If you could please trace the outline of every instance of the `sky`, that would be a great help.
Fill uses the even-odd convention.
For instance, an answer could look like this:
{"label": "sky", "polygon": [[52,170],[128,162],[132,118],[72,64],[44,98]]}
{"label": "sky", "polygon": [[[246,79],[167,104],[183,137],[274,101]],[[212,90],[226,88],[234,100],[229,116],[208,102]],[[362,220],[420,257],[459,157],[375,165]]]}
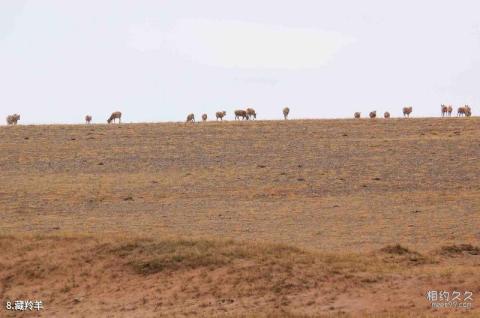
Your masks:
{"label": "sky", "polygon": [[1,0],[0,5],[0,117],[20,112],[22,124],[67,123],[82,123],[86,114],[91,114],[95,123],[105,123],[110,113],[117,110],[122,111],[124,122],[184,121],[188,113],[195,113],[198,119],[205,112],[213,119],[216,111],[225,109],[230,120],[235,109],[255,107],[259,119],[280,119],[285,106],[291,107],[290,118],[350,118],[359,110],[365,117],[371,109],[381,113],[388,111],[394,116],[401,116],[402,106],[413,105],[413,116],[439,116],[441,103],[457,106],[471,104],[474,116],[480,104],[480,2],[476,0],[409,0],[399,1],[377,0],[288,0],[236,1],[220,0],[124,1],[120,0],[40,1]]}

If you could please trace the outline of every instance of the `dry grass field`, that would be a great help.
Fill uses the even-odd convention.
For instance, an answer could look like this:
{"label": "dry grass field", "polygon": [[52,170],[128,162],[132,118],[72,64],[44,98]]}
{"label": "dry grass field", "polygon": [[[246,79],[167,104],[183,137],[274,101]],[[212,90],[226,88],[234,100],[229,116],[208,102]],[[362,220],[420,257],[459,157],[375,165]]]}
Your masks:
{"label": "dry grass field", "polygon": [[[480,257],[480,118],[426,118],[422,119],[247,121],[210,122],[186,125],[179,123],[151,124],[24,126],[0,127],[0,281],[1,317],[16,317],[20,314],[2,309],[6,300],[41,298],[45,304],[41,317],[168,317],[172,316],[231,317],[393,317],[480,316]],[[424,294],[429,290],[466,290],[474,292],[473,309],[432,309]]]}

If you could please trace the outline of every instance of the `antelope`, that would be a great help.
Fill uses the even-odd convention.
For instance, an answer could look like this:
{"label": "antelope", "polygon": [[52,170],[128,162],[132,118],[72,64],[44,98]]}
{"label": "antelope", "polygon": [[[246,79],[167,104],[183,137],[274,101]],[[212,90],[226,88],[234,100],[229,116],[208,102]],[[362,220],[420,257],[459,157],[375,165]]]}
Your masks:
{"label": "antelope", "polygon": [[226,111],[219,111],[217,112],[216,113],[216,118],[217,122],[219,118],[221,120],[223,121],[223,117],[227,116],[226,115]]}
{"label": "antelope", "polygon": [[90,115],[86,115],[85,118],[86,124],[90,124],[92,119],[92,116]]}
{"label": "antelope", "polygon": [[245,121],[245,119],[248,120],[249,118],[249,116],[245,110],[235,110],[235,120],[240,119],[241,116]]}
{"label": "antelope", "polygon": [[457,117],[464,116],[466,113],[466,108],[464,107],[458,107],[457,112]]}
{"label": "antelope", "polygon": [[114,124],[115,122],[115,120],[118,119],[119,121],[119,125],[121,122],[122,113],[119,111],[115,111],[117,112],[113,112],[107,121],[109,124],[113,121]]}
{"label": "antelope", "polygon": [[190,122],[194,123],[195,121],[194,114],[192,113],[190,113],[187,117],[185,125],[186,124],[189,122]]}
{"label": "antelope", "polygon": [[202,120],[205,122],[207,119],[207,114],[202,114]]}
{"label": "antelope", "polygon": [[17,123],[20,119],[20,115],[15,113],[15,114],[7,116],[6,120],[8,125],[17,125]]}
{"label": "antelope", "polygon": [[465,116],[470,117],[471,115],[471,109],[469,105],[466,105],[464,106],[465,110]]}
{"label": "antelope", "polygon": [[373,111],[369,113],[369,117],[372,118],[376,118],[376,111]]}
{"label": "antelope", "polygon": [[446,105],[442,104],[441,107],[441,115],[442,117],[446,116],[448,111],[448,107]]}
{"label": "antelope", "polygon": [[409,107],[404,107],[403,110],[404,118],[405,116],[409,117],[410,113],[413,111],[413,107],[411,106]]}
{"label": "antelope", "polygon": [[354,114],[354,118],[358,118],[357,119],[361,117],[361,113],[359,112],[355,112]]}
{"label": "antelope", "polygon": [[283,110],[284,119],[287,120],[290,110],[288,107],[285,107]]}
{"label": "antelope", "polygon": [[247,108],[246,111],[249,117],[253,117],[253,119],[256,119],[256,113],[254,109],[252,108]]}
{"label": "antelope", "polygon": [[453,109],[452,105],[449,105],[447,108],[448,117],[451,117],[452,111],[453,113]]}
{"label": "antelope", "polygon": [[390,113],[389,112],[385,112],[384,114],[384,118],[386,118],[386,119],[390,118]]}

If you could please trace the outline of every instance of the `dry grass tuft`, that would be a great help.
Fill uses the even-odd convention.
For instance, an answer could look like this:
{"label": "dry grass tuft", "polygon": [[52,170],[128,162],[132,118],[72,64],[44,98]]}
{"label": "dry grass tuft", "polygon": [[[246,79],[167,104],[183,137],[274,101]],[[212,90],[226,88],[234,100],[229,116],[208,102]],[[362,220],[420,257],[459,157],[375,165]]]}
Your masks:
{"label": "dry grass tuft", "polygon": [[381,249],[382,252],[390,254],[398,255],[402,255],[416,253],[411,251],[407,248],[400,245],[401,244],[398,244],[394,245],[389,245]]}
{"label": "dry grass tuft", "polygon": [[472,244],[461,244],[457,245],[454,245],[442,246],[440,250],[439,249],[439,254],[451,256],[457,255],[465,253],[472,255],[480,255],[480,247],[471,245]]}
{"label": "dry grass tuft", "polygon": [[414,251],[402,246],[399,243],[394,245],[389,245],[379,250],[383,253],[389,254],[384,260],[388,262],[402,262],[407,263],[411,265],[416,265],[436,262],[432,257],[428,257],[423,255],[418,252]]}

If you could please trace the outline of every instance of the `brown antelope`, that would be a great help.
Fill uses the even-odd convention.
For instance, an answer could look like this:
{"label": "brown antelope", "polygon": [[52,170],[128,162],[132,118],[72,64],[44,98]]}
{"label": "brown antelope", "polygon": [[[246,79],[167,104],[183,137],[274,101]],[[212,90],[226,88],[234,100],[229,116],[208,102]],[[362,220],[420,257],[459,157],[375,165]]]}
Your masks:
{"label": "brown antelope", "polygon": [[464,107],[458,107],[457,112],[457,117],[464,116],[466,113],[466,108]]}
{"label": "brown antelope", "polygon": [[194,123],[195,122],[195,118],[193,113],[189,113],[191,114],[188,114],[185,124],[189,123],[187,122],[191,122]]}
{"label": "brown antelope", "polygon": [[85,118],[86,124],[90,124],[92,120],[92,116],[90,115],[86,115]]}
{"label": "brown antelope", "polygon": [[470,117],[471,115],[471,109],[469,105],[466,105],[464,106],[465,110],[465,116]]}
{"label": "brown antelope", "polygon": [[444,117],[447,115],[448,111],[448,107],[446,105],[442,104],[441,107],[441,116]]}
{"label": "brown antelope", "polygon": [[249,117],[254,118],[252,119],[256,119],[256,111],[252,108],[247,108],[246,111]]}
{"label": "brown antelope", "polygon": [[357,119],[361,117],[361,113],[359,112],[355,112],[354,114],[354,118],[358,118]]}
{"label": "brown antelope", "polygon": [[17,124],[20,119],[20,115],[15,113],[15,114],[7,116],[6,120],[8,125],[17,125]]}
{"label": "brown antelope", "polygon": [[451,117],[452,111],[453,113],[453,109],[452,105],[449,105],[447,108],[448,117]]}
{"label": "brown antelope", "polygon": [[405,117],[409,117],[410,113],[413,111],[413,107],[411,106],[409,107],[403,107],[403,111],[404,117],[407,116]]}
{"label": "brown antelope", "polygon": [[290,110],[289,107],[285,107],[283,110],[284,119],[287,120]]}
{"label": "brown antelope", "polygon": [[202,121],[204,121],[204,123],[207,119],[207,114],[202,114]]}
{"label": "brown antelope", "polygon": [[223,117],[227,116],[226,115],[226,111],[219,111],[217,112],[216,113],[216,118],[217,122],[219,118],[221,120],[223,121]]}
{"label": "brown antelope", "polygon": [[240,119],[241,116],[243,120],[248,120],[249,118],[249,116],[245,110],[235,110],[234,115],[235,113],[235,120]]}
{"label": "brown antelope", "polygon": [[389,112],[385,112],[384,114],[384,118],[386,118],[386,119],[390,118],[390,113]]}
{"label": "brown antelope", "polygon": [[117,112],[113,112],[107,121],[109,124],[113,121],[114,124],[115,122],[115,120],[118,119],[120,125],[121,121],[122,113],[119,111],[115,111]]}
{"label": "brown antelope", "polygon": [[372,118],[376,118],[376,111],[373,111],[369,113],[369,117]]}

